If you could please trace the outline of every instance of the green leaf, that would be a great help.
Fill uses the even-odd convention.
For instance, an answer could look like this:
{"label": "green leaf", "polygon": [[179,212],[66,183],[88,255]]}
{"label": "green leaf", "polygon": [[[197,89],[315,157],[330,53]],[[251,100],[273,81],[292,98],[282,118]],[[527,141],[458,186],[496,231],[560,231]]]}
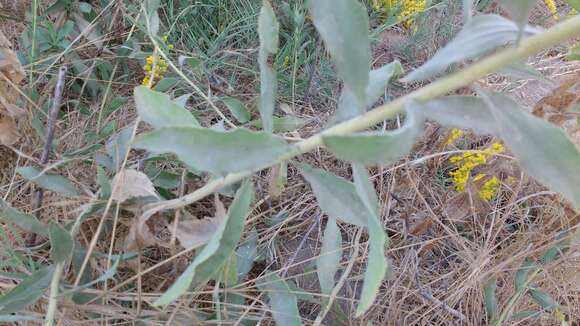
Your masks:
{"label": "green leaf", "polygon": [[164,127],[142,135],[135,140],[134,147],[145,149],[155,153],[175,153],[179,159],[194,169],[211,172],[218,175],[224,175],[228,173],[267,167],[271,162],[287,151],[289,146],[282,138],[263,132],[256,132],[241,128],[225,132],[208,129],[189,127]]}
{"label": "green leaf", "polygon": [[[175,77],[167,77],[160,80],[156,83],[154,87],[153,86],[154,91],[161,92],[165,92],[175,86],[179,83],[180,79]],[[139,86],[142,87],[146,87],[144,86]]]}
{"label": "green leaf", "polygon": [[510,16],[516,23],[521,33],[528,22],[529,16],[533,8],[536,4],[538,0],[502,0],[501,4],[508,12]]}
{"label": "green leaf", "polygon": [[580,59],[580,43],[570,49],[569,53],[568,53],[566,58],[571,61],[579,61]]}
{"label": "green leaf", "polygon": [[356,0],[315,0],[308,3],[313,23],[321,36],[334,62],[339,75],[344,82],[346,88],[354,95],[356,106],[360,113],[366,104],[366,90],[369,83],[370,60],[369,25],[366,8]]}
{"label": "green leaf", "polygon": [[338,227],[334,218],[329,217],[325,229],[320,254],[316,259],[318,280],[323,294],[330,294],[335,284],[335,275],[339,268],[340,261],[342,256],[342,238],[340,230]]}
{"label": "green leaf", "polygon": [[305,164],[298,165],[303,176],[310,184],[320,207],[330,217],[358,226],[363,227],[367,226],[368,220],[372,218],[365,205],[358,195],[354,184],[340,177],[320,169],[314,168]]}
{"label": "green leaf", "polygon": [[57,224],[52,221],[49,225],[49,234],[51,246],[51,256],[55,263],[59,263],[64,262],[70,257],[73,251],[74,242],[69,232]]}
{"label": "green leaf", "polygon": [[342,91],[337,110],[332,120],[331,124],[335,124],[355,117],[366,111],[370,107],[375,104],[380,97],[384,95],[385,89],[392,80],[403,74],[403,68],[399,61],[394,61],[380,68],[372,70],[369,74],[369,82],[366,89],[366,106],[358,106],[356,97],[353,92],[346,88]]}
{"label": "green leaf", "polygon": [[423,128],[423,122],[418,115],[409,109],[405,123],[402,127],[393,131],[360,133],[356,134],[323,136],[324,145],[340,159],[352,162],[356,162],[368,165],[379,164],[386,165],[394,162],[409,153],[412,147]]}
{"label": "green leaf", "polygon": [[269,304],[272,311],[272,315],[277,325],[284,326],[290,326],[301,325],[301,320],[297,305],[297,300],[296,295],[293,294],[288,284],[277,275],[274,273],[269,273],[257,284],[259,289],[267,294],[269,300]]}
{"label": "green leaf", "polygon": [[466,22],[470,20],[472,15],[473,8],[473,4],[474,0],[463,0],[463,11],[464,21]]}
{"label": "green leaf", "polygon": [[112,161],[113,167],[112,167],[115,171],[119,170],[130,148],[130,143],[133,133],[134,123],[123,128],[118,132],[109,138],[106,144],[106,149]]}
{"label": "green leaf", "polygon": [[142,120],[156,128],[172,126],[190,126],[199,127],[200,125],[194,116],[188,110],[171,100],[168,95],[154,91],[144,86],[139,86],[134,89],[135,101],[138,113]]}
{"label": "green leaf", "polygon": [[562,253],[566,252],[570,247],[570,241],[568,240],[563,240],[546,250],[541,259],[541,264],[545,265],[550,263],[554,261],[560,257]]}
{"label": "green leaf", "polygon": [[249,182],[245,182],[238,191],[234,200],[229,208],[227,216],[216,231],[213,237],[210,241],[199,253],[194,260],[169,289],[159,298],[155,301],[154,305],[159,306],[169,304],[188,290],[191,285],[197,286],[202,285],[209,281],[213,275],[217,273],[230,258],[234,251],[243,231],[245,218],[249,213],[250,205],[253,199],[254,193],[253,185]]}
{"label": "green leaf", "polygon": [[548,294],[534,289],[530,289],[529,292],[532,298],[544,309],[550,311],[554,310],[556,308],[560,307],[560,304],[556,301],[549,295]]}
{"label": "green leaf", "polygon": [[227,106],[229,110],[236,119],[241,123],[245,123],[251,120],[251,116],[248,110],[244,104],[239,100],[235,98],[231,97],[226,97],[221,99],[223,103]]}
{"label": "green leaf", "polygon": [[580,12],[580,0],[564,0],[564,1],[578,12]]}
{"label": "green leaf", "polygon": [[7,202],[0,198],[0,220],[4,222],[8,222],[13,224],[19,227],[25,231],[41,235],[46,235],[48,234],[46,226],[41,222],[34,216],[20,212],[20,211],[10,206]]}
{"label": "green leaf", "polygon": [[247,275],[252,268],[253,264],[257,257],[257,247],[258,233],[254,227],[250,232],[249,237],[240,245],[236,251],[237,261],[237,276],[239,280],[243,280]]}
{"label": "green leaf", "polygon": [[[274,116],[272,119],[272,125],[273,131],[278,132],[288,132],[300,129],[306,124],[306,121],[300,118],[293,116],[288,116],[278,117]],[[262,119],[257,119],[259,120],[254,120],[250,122],[250,126],[258,128],[263,128]]]}
{"label": "green leaf", "polygon": [[516,291],[523,289],[523,288],[528,282],[528,274],[534,269],[538,267],[538,264],[534,261],[530,259],[526,258],[522,263],[518,270],[517,271],[515,277],[515,285]]}
{"label": "green leaf", "polygon": [[[443,72],[453,63],[457,63],[480,56],[498,47],[510,42],[514,42],[518,36],[518,26],[513,22],[500,16],[494,15],[483,15],[474,17],[465,25],[461,31],[451,42],[441,49],[427,62],[404,78],[404,82],[411,82],[425,80]],[[537,33],[538,29],[527,26],[524,30],[524,35],[529,35]]]}
{"label": "green leaf", "polygon": [[485,302],[485,308],[490,320],[492,320],[497,316],[498,308],[498,304],[496,294],[497,282],[496,278],[491,278],[487,283],[484,288]]}
{"label": "green leaf", "polygon": [[107,199],[111,196],[112,191],[110,182],[106,174],[104,169],[100,166],[97,165],[97,181],[100,187],[100,198]]}
{"label": "green leaf", "polygon": [[549,79],[544,76],[541,72],[537,70],[533,67],[524,63],[514,63],[498,71],[498,73],[503,75],[517,79],[535,79],[544,81],[551,82]]}
{"label": "green leaf", "polygon": [[53,272],[54,272],[54,265],[51,265],[38,270],[27,277],[15,287],[0,297],[0,314],[9,314],[17,312],[36,302],[36,301],[42,297],[44,291],[50,284]]}
{"label": "green leaf", "polygon": [[30,181],[38,185],[43,188],[56,192],[60,193],[66,196],[73,197],[78,196],[79,194],[74,186],[70,182],[69,180],[62,176],[54,174],[49,174],[47,173],[41,174],[41,171],[33,167],[21,167],[16,170],[21,176]]}
{"label": "green leaf", "polygon": [[580,209],[580,159],[580,153],[562,129],[543,120],[522,109],[516,102],[504,95],[483,90],[479,92],[495,119],[499,135],[517,158],[521,166],[532,176],[545,185],[554,190],[560,192],[573,203],[576,209]]}
{"label": "green leaf", "polygon": [[71,5],[73,0],[58,0],[48,8],[46,9],[45,13],[46,15],[50,15],[66,10]]}
{"label": "green leaf", "polygon": [[383,230],[383,226],[379,219],[379,212],[378,199],[374,187],[370,181],[370,177],[365,167],[359,164],[352,164],[354,181],[357,193],[365,205],[368,215],[368,227],[370,248],[363,286],[359,302],[356,311],[356,317],[359,317],[370,308],[374,301],[384,278],[387,274],[388,266],[384,250],[387,239],[385,232]]}
{"label": "green leaf", "polygon": [[276,73],[268,62],[269,56],[273,56],[278,51],[278,41],[279,25],[276,19],[275,14],[268,0],[263,0],[262,6],[258,20],[258,31],[260,42],[259,58],[258,59],[260,70],[260,94],[259,107],[261,119],[264,123],[264,130],[267,132],[272,132],[273,128],[272,118],[274,110],[277,87],[277,80]]}

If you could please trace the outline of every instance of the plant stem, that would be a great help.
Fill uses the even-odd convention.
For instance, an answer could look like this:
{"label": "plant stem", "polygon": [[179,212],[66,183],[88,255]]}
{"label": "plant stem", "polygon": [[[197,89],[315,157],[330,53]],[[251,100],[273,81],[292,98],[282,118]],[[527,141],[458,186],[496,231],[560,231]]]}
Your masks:
{"label": "plant stem", "polygon": [[526,58],[543,50],[559,44],[567,39],[580,35],[580,16],[575,16],[541,33],[522,41],[517,47],[511,47],[490,56],[447,77],[442,78],[430,84],[393,101],[382,105],[362,115],[334,126],[295,144],[288,152],[266,166],[262,166],[255,169],[229,174],[222,178],[210,182],[193,192],[182,197],[145,206],[145,212],[141,219],[142,223],[154,214],[163,210],[181,208],[199,200],[214,192],[219,188],[236,183],[258,171],[308,152],[323,145],[323,137],[329,135],[342,135],[364,130],[404,111],[405,103],[411,100],[426,101],[449,93],[474,82],[508,65]]}
{"label": "plant stem", "polygon": [[50,294],[45,321],[44,322],[44,326],[50,326],[54,325],[54,319],[56,311],[58,299],[59,284],[63,271],[64,265],[64,261],[56,264],[50,286]]}

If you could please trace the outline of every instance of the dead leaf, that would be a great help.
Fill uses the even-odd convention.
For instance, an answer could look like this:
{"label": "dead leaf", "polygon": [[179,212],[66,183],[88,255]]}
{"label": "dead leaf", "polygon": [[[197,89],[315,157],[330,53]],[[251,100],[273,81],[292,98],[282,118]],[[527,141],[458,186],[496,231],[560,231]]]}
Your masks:
{"label": "dead leaf", "polygon": [[285,103],[281,103],[279,107],[283,112],[289,115],[294,115],[293,109],[292,108],[289,104]]}
{"label": "dead leaf", "polygon": [[223,204],[219,199],[218,195],[216,193],[214,199],[216,210],[214,218],[207,217],[203,219],[197,219],[180,221],[176,230],[176,237],[184,248],[189,249],[197,248],[209,242],[215,233],[219,226],[225,219],[227,213]]}
{"label": "dead leaf", "polygon": [[139,171],[131,169],[125,169],[121,171],[113,178],[112,183],[113,188],[112,199],[122,203],[132,198],[147,197],[152,196],[158,198],[158,197],[153,184],[149,178],[143,173]]}
{"label": "dead leaf", "polygon": [[429,230],[433,223],[433,219],[424,212],[420,212],[415,214],[411,217],[410,226],[410,231],[409,233],[415,236],[419,236],[423,234]]}
{"label": "dead leaf", "polygon": [[12,145],[17,142],[20,137],[17,126],[14,120],[10,117],[0,117],[0,144],[8,146]]}
{"label": "dead leaf", "polygon": [[480,216],[485,214],[491,210],[491,207],[489,203],[482,199],[477,195],[471,195],[467,192],[462,192],[451,198],[444,209],[444,213],[452,220],[458,221],[462,220],[469,215],[473,213],[480,215]]}
{"label": "dead leaf", "polygon": [[149,226],[145,225],[139,229],[139,223],[133,223],[130,227],[129,231],[124,241],[125,247],[127,251],[136,251],[155,244],[156,241],[154,236],[151,232]]}

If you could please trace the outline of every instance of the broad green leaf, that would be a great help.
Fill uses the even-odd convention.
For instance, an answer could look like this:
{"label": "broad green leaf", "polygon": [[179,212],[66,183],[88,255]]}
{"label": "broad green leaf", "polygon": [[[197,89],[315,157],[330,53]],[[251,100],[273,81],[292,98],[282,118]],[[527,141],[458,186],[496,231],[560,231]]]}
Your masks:
{"label": "broad green leaf", "polygon": [[507,10],[511,17],[516,23],[519,29],[520,34],[522,32],[528,22],[529,16],[533,8],[536,4],[538,0],[501,0],[501,5]]}
{"label": "broad green leaf", "polygon": [[497,282],[496,278],[491,278],[487,283],[484,288],[485,302],[485,308],[490,320],[492,320],[497,316],[498,308],[498,304],[496,294]]}
{"label": "broad green leaf", "polygon": [[46,15],[50,15],[66,10],[71,5],[73,0],[58,0],[48,8],[46,9],[45,13]]}
{"label": "broad green leaf", "polygon": [[464,21],[466,22],[470,20],[472,16],[473,6],[473,4],[474,0],[463,0],[463,11]]}
{"label": "broad green leaf", "polygon": [[235,118],[241,123],[245,123],[251,120],[251,116],[248,110],[244,104],[239,100],[235,98],[231,97],[226,97],[221,99],[223,103],[224,103]]}
{"label": "broad green leaf", "polygon": [[340,159],[360,163],[367,165],[379,164],[386,165],[394,162],[409,153],[412,147],[423,128],[423,122],[418,115],[409,109],[405,123],[402,127],[393,131],[360,133],[347,135],[331,135],[323,137],[324,145]]}
{"label": "broad green leaf", "polygon": [[224,175],[228,173],[252,169],[252,170],[267,167],[270,163],[288,150],[289,146],[284,139],[264,132],[256,132],[241,128],[225,132],[208,129],[189,127],[164,127],[142,135],[135,140],[134,147],[145,149],[155,153],[171,153],[176,154],[178,158],[186,164],[197,170],[208,171],[218,175]]}
{"label": "broad green leaf", "polygon": [[57,224],[52,221],[49,225],[49,234],[51,246],[51,257],[55,263],[61,263],[66,261],[71,255],[73,251],[74,242],[69,232]]}
{"label": "broad green leaf", "polygon": [[314,168],[305,164],[298,165],[305,179],[309,182],[316,197],[319,205],[322,210],[331,217],[358,226],[363,227],[367,226],[368,220],[372,218],[365,205],[358,195],[354,184],[344,179],[333,174],[320,169]]}
{"label": "broad green leaf", "polygon": [[541,264],[545,265],[550,263],[554,261],[560,257],[562,253],[565,253],[570,247],[570,241],[568,240],[563,240],[548,249],[543,255],[541,259]]}
{"label": "broad green leaf", "polygon": [[199,127],[200,125],[194,116],[186,109],[170,99],[170,97],[166,94],[154,91],[144,86],[139,86],[134,89],[134,94],[137,111],[142,120],[156,128],[172,126],[190,126]]}
{"label": "broad green leaf", "polygon": [[308,3],[313,23],[321,36],[334,62],[339,75],[344,82],[344,87],[353,93],[359,113],[366,104],[366,90],[369,82],[370,60],[369,25],[367,12],[364,6],[356,0],[315,0]]}
{"label": "broad green leaf", "polygon": [[580,0],[564,0],[566,3],[576,10],[576,12],[580,13]]}
{"label": "broad green leaf", "polygon": [[499,135],[517,158],[520,164],[529,174],[548,187],[561,193],[572,202],[576,209],[580,209],[580,159],[580,153],[562,129],[539,118],[524,110],[513,100],[502,94],[481,90],[480,94],[494,117],[498,129]]}
{"label": "broad green leaf", "polygon": [[[180,80],[180,78],[172,77],[165,77],[157,82],[153,88],[155,92],[166,92],[170,89],[178,84]],[[146,87],[144,86],[139,86],[142,87]]]}
{"label": "broad green leaf", "polygon": [[560,304],[556,301],[549,295],[546,293],[534,289],[530,289],[529,292],[532,298],[544,309],[550,311],[554,310],[556,308],[560,307]]}
{"label": "broad green leaf", "polygon": [[359,317],[370,308],[374,301],[388,269],[388,264],[385,255],[384,247],[387,242],[387,238],[379,219],[379,212],[378,199],[374,188],[370,180],[370,177],[365,167],[359,164],[352,164],[353,171],[354,183],[358,194],[365,206],[368,213],[368,228],[370,248],[363,286],[359,302],[356,311],[356,316]]}
{"label": "broad green leaf", "polygon": [[337,225],[336,221],[333,217],[329,217],[325,229],[320,254],[316,260],[318,278],[322,293],[327,295],[330,294],[335,284],[335,275],[339,268],[340,261],[342,256],[342,238],[340,230]]}
{"label": "broad green leaf", "polygon": [[515,287],[517,291],[521,290],[527,284],[528,280],[528,274],[536,268],[538,267],[538,264],[534,261],[530,259],[526,258],[522,263],[515,275]]}
{"label": "broad green leaf", "polygon": [[0,198],[0,220],[4,222],[8,222],[13,224],[19,227],[25,231],[42,235],[47,235],[48,231],[45,225],[41,222],[34,216],[20,212],[20,211],[10,206],[7,202]]}
{"label": "broad green leaf", "polygon": [[[115,259],[112,266],[97,278],[87,283],[74,288],[67,291],[64,293],[73,293],[78,292],[84,289],[89,288],[101,282],[103,282],[113,278],[117,271],[119,264],[122,259],[127,259],[130,257],[124,257],[124,255],[118,255],[113,259]],[[85,254],[87,252],[82,252]]]}
{"label": "broad green leaf", "polygon": [[276,19],[275,14],[270,4],[269,0],[263,0],[258,22],[258,33],[260,41],[260,47],[258,60],[260,69],[260,92],[259,109],[261,118],[264,123],[263,125],[265,132],[272,132],[273,128],[272,118],[274,111],[277,88],[277,80],[276,73],[268,62],[270,56],[274,56],[278,49],[278,41],[279,25]]}
{"label": "broad green leaf", "polygon": [[[505,18],[495,15],[482,15],[474,17],[467,23],[456,37],[449,43],[435,54],[434,57],[408,75],[402,80],[409,82],[425,80],[443,72],[452,64],[457,63],[483,55],[496,48],[516,40],[518,36],[518,28],[517,24]],[[524,30],[524,35],[531,35],[537,33],[539,29],[527,26]]]}
{"label": "broad green leaf", "polygon": [[498,73],[516,79],[535,79],[550,82],[552,82],[547,78],[540,72],[533,67],[524,63],[514,63],[498,71]]}
{"label": "broad green leaf", "polygon": [[50,284],[53,272],[54,272],[54,265],[51,265],[38,270],[30,275],[22,281],[15,287],[0,297],[0,314],[9,314],[17,312],[36,302],[42,296],[45,289],[47,289]]}
{"label": "broad green leaf", "polygon": [[385,89],[392,80],[403,74],[403,68],[399,61],[394,61],[380,68],[372,70],[369,74],[369,82],[366,88],[366,106],[359,106],[355,95],[350,89],[344,88],[340,97],[337,110],[332,120],[331,124],[335,124],[355,117],[363,113],[369,108],[376,103],[379,98],[384,95]]}
{"label": "broad green leaf", "polygon": [[155,301],[154,305],[159,306],[169,304],[188,290],[190,286],[197,286],[202,285],[209,281],[213,275],[220,271],[221,267],[227,262],[234,251],[243,231],[245,218],[249,214],[249,210],[254,194],[254,189],[251,182],[245,182],[238,191],[234,200],[229,208],[228,213],[225,219],[220,225],[214,236],[210,241],[199,253],[194,260],[169,289],[159,298]]}
{"label": "broad green leaf", "polygon": [[78,196],[79,194],[76,189],[69,180],[62,176],[54,174],[42,173],[43,172],[33,167],[21,167],[16,170],[21,176],[30,181],[38,185],[43,188],[56,192],[60,193],[66,196],[73,197]]}
{"label": "broad green leaf", "polygon": [[108,199],[111,195],[111,190],[112,192],[111,185],[109,179],[106,174],[104,169],[100,166],[97,165],[97,181],[100,187],[100,198],[104,199]]}
{"label": "broad green leaf", "polygon": [[[278,132],[288,132],[300,129],[306,124],[306,121],[300,118],[293,116],[288,116],[278,117],[274,116],[272,119],[272,125],[273,131]],[[263,127],[262,120],[258,119],[259,120],[254,120],[250,122],[251,127],[261,128]]]}
{"label": "broad green leaf", "polygon": [[261,291],[266,293],[269,299],[269,304],[272,311],[272,315],[277,325],[284,326],[290,326],[301,325],[301,320],[297,305],[297,299],[286,282],[274,273],[268,273],[257,285]]}
{"label": "broad green leaf", "polygon": [[237,261],[237,276],[239,280],[243,280],[247,275],[252,268],[253,264],[257,257],[257,246],[258,234],[255,228],[250,231],[249,237],[243,242],[240,245],[236,251]]}
{"label": "broad green leaf", "polygon": [[130,144],[133,133],[134,123],[123,128],[118,132],[109,138],[106,144],[106,149],[111,159],[114,171],[118,171],[119,170],[130,148]]}

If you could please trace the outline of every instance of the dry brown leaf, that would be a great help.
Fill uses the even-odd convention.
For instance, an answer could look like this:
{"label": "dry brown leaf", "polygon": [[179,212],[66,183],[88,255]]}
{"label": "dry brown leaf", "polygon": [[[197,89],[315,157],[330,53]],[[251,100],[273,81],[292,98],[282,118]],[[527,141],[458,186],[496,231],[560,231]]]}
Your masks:
{"label": "dry brown leaf", "polygon": [[139,223],[133,223],[130,227],[129,231],[124,242],[126,251],[134,251],[142,249],[146,247],[154,245],[156,241],[154,236],[151,232],[149,226],[145,225],[139,229]]}
{"label": "dry brown leaf", "polygon": [[215,217],[211,218],[207,217],[203,219],[197,219],[182,221],[179,222],[176,231],[176,237],[184,248],[189,249],[193,249],[208,243],[215,233],[219,226],[224,220],[227,213],[223,204],[217,195],[214,198],[216,209]]}
{"label": "dry brown leaf", "polygon": [[123,202],[133,198],[155,196],[157,199],[158,197],[153,184],[149,178],[143,173],[139,171],[131,169],[125,169],[121,171],[113,178],[112,183],[113,188],[112,199],[122,203]]}
{"label": "dry brown leaf", "polygon": [[463,219],[472,213],[481,215],[489,212],[491,208],[488,202],[480,198],[476,195],[472,196],[467,192],[462,192],[451,198],[444,209],[444,213],[452,220],[458,221]]}
{"label": "dry brown leaf", "polygon": [[17,142],[20,137],[17,126],[15,122],[12,118],[7,116],[3,117],[0,116],[0,144],[8,146],[13,144]]}
{"label": "dry brown leaf", "polygon": [[415,214],[411,217],[410,226],[410,231],[409,233],[415,236],[419,236],[423,234],[429,230],[433,224],[433,219],[424,212],[420,212]]}

